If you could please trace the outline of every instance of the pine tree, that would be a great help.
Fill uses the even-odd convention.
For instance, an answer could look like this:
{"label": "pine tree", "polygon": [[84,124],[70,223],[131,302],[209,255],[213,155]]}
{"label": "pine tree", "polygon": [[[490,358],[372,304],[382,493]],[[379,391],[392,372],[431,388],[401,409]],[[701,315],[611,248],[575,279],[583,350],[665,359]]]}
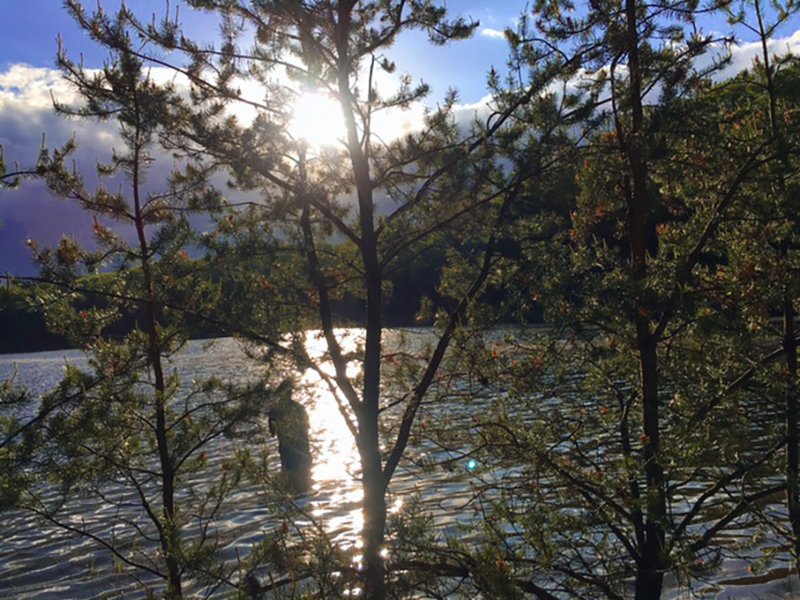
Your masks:
{"label": "pine tree", "polygon": [[[767,6],[756,0],[751,3],[728,6],[729,21],[758,38],[760,53],[750,69],[737,77],[734,83],[741,98],[747,98],[746,111],[739,100],[733,111],[739,117],[737,137],[766,146],[771,157],[748,188],[750,197],[748,225],[734,239],[736,244],[747,249],[738,256],[749,287],[763,278],[755,270],[767,269],[778,276],[761,281],[758,307],[747,315],[752,325],[760,334],[779,339],[783,354],[783,372],[766,374],[768,394],[782,397],[785,417],[784,422],[786,439],[785,468],[787,506],[793,551],[796,565],[800,564],[800,485],[798,450],[800,443],[797,379],[798,330],[796,320],[797,283],[793,275],[797,235],[796,210],[797,183],[794,177],[797,143],[792,123],[797,100],[797,57],[771,52],[770,45],[777,31],[797,13],[798,7],[792,2]],[[781,313],[781,330],[776,332],[769,316]],[[759,239],[763,244],[753,245],[751,239]],[[780,382],[775,390],[774,381]]]}
{"label": "pine tree", "polygon": [[[61,385],[43,397],[37,415],[26,428],[34,480],[15,501],[19,506],[37,513],[49,523],[89,539],[106,549],[120,569],[132,568],[147,589],[164,587],[166,598],[182,598],[186,593],[186,577],[216,586],[230,581],[229,568],[214,554],[224,539],[211,535],[211,526],[223,514],[224,502],[240,480],[249,449],[231,458],[215,456],[218,440],[247,432],[251,442],[259,439],[261,422],[274,399],[287,392],[285,386],[273,390],[261,380],[241,389],[215,378],[184,383],[168,361],[185,346],[190,327],[186,315],[205,315],[218,299],[218,287],[190,256],[195,238],[188,215],[220,209],[221,197],[208,183],[208,169],[193,163],[173,172],[165,186],[147,180],[147,174],[166,155],[159,145],[162,118],[174,98],[174,88],[155,84],[134,52],[124,10],[115,18],[98,11],[92,25],[116,41],[102,70],[91,72],[59,52],[58,63],[65,77],[79,92],[81,102],[78,106],[56,105],[64,116],[117,121],[122,150],[114,149],[110,162],[97,164],[98,175],[119,185],[115,193],[103,185],[88,191],[80,174],[60,163],[46,174],[51,192],[80,204],[92,218],[96,249],[87,250],[65,236],[53,250],[31,242],[41,269],[42,292],[38,300],[50,326],[87,354],[88,369],[67,365]],[[75,521],[60,512],[80,494],[117,507],[125,517],[101,527],[89,520]],[[110,327],[122,318],[133,316],[136,326],[121,336],[112,335]],[[214,484],[202,486],[190,477],[200,472],[214,472]],[[84,16],[73,6],[73,14],[80,20]],[[132,501],[139,512],[129,510]]]}
{"label": "pine tree", "polygon": [[[386,498],[391,479],[405,452],[418,410],[433,384],[448,345],[493,269],[497,247],[491,230],[504,219],[519,190],[518,180],[495,177],[501,169],[484,150],[486,140],[502,127],[512,109],[501,111],[488,130],[468,140],[449,116],[456,96],[449,96],[441,110],[430,113],[423,130],[396,142],[383,141],[373,127],[376,114],[402,109],[426,96],[427,85],[412,86],[410,77],[403,77],[398,88],[389,94],[377,87],[377,72],[392,73],[396,66],[381,54],[400,34],[415,29],[425,31],[434,45],[468,36],[477,24],[447,19],[445,8],[429,1],[360,2],[322,0],[304,3],[268,3],[190,2],[193,6],[220,14],[224,39],[218,48],[201,47],[181,35],[175,22],[157,28],[141,26],[140,33],[169,49],[187,52],[193,61],[184,72],[192,83],[194,104],[179,122],[192,124],[178,132],[180,148],[195,148],[232,170],[240,187],[261,190],[266,206],[247,215],[231,215],[239,230],[259,230],[239,217],[261,216],[264,229],[277,225],[299,253],[301,270],[310,289],[305,290],[304,325],[321,329],[335,374],[325,378],[336,393],[359,452],[364,493],[363,580],[365,598],[384,598],[387,594],[387,574],[383,556],[387,524]],[[486,243],[476,247],[456,298],[439,312],[439,338],[432,351],[413,360],[413,365],[386,367],[383,342],[386,281],[398,261],[438,244],[440,232],[481,222]],[[320,151],[293,137],[290,125],[293,101],[306,89],[330,96],[339,103],[345,132],[341,145]],[[345,351],[335,332],[334,299],[345,292],[361,299],[364,306],[364,340],[355,353]],[[245,103],[256,111],[255,121],[246,126],[226,112],[226,104]],[[397,397],[385,389],[395,372],[417,373]],[[263,99],[243,96],[237,78],[256,80],[266,91]],[[334,232],[346,240],[341,252],[329,253],[324,243]],[[384,415],[389,408],[400,414],[397,428],[390,432]],[[241,48],[242,32],[253,35],[253,46]],[[357,378],[347,374],[351,359],[361,367]],[[377,207],[384,196],[392,208],[382,215]],[[297,347],[299,365],[310,364],[302,347]]]}
{"label": "pine tree", "polygon": [[[693,3],[598,2],[574,12],[562,3],[540,2],[518,32],[508,32],[516,54],[536,77],[535,61],[553,54],[552,69],[562,69],[575,90],[583,89],[594,106],[577,130],[576,194],[564,189],[560,200],[569,206],[557,213],[535,212],[519,227],[517,277],[529,283],[529,297],[521,289],[516,301],[540,304],[551,330],[527,340],[488,348],[483,368],[497,377],[498,395],[508,393],[512,399],[484,420],[477,433],[479,446],[498,450],[486,462],[521,469],[520,475],[488,488],[499,496],[487,497],[503,527],[486,523],[489,534],[484,574],[486,586],[529,583],[540,598],[559,593],[624,597],[625,578],[633,579],[636,598],[659,598],[666,572],[689,578],[715,563],[715,536],[736,523],[753,523],[752,503],[777,491],[766,477],[783,442],[772,437],[752,439],[754,397],[745,389],[753,350],[739,320],[735,292],[721,284],[721,273],[731,250],[722,241],[743,217],[747,185],[773,157],[764,143],[736,145],[720,156],[718,132],[727,118],[715,101],[725,88],[710,85],[708,77],[720,64],[701,69],[696,61],[713,39],[687,32],[700,9]],[[708,510],[720,515],[700,535],[693,526]],[[701,479],[708,488],[696,497],[683,490]],[[520,412],[529,416],[521,427],[517,419]]]}

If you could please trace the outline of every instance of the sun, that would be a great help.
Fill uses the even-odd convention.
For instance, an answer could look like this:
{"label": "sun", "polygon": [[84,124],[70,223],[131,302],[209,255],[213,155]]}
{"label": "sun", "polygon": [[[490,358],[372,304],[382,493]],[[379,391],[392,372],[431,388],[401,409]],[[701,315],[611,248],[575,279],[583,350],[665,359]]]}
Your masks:
{"label": "sun", "polygon": [[305,92],[299,96],[294,105],[292,117],[289,128],[291,135],[298,140],[304,140],[310,147],[319,148],[340,144],[345,138],[345,129],[341,109],[338,103],[331,97],[315,92]]}

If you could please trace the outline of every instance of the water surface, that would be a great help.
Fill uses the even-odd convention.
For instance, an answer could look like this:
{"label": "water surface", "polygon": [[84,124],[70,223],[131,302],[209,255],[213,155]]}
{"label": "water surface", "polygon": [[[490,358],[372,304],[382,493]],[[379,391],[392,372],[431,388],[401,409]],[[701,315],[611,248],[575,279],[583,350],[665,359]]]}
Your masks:
{"label": "water surface", "polygon": [[[15,512],[2,516],[3,538],[0,542],[0,597],[49,599],[141,598],[140,582],[130,573],[118,574],[106,551],[61,529],[42,525],[32,514]],[[354,550],[357,560],[358,534],[362,526],[358,455],[340,410],[341,399],[337,399],[315,371],[308,370],[299,374],[293,397],[308,410],[314,459],[312,492],[299,503],[310,519],[317,520],[341,548]],[[416,493],[438,528],[455,535],[457,523],[470,520],[472,512],[466,509],[476,477],[466,459],[451,468],[424,472],[407,461],[401,464],[390,486],[391,511],[403,510],[404,499]],[[263,376],[265,367],[232,338],[193,342],[170,361],[170,369],[177,369],[183,382],[213,376],[243,384]],[[779,564],[766,577],[756,578],[748,575],[746,558],[729,558],[708,584],[697,584],[692,591],[671,587],[664,598],[791,598],[800,593],[800,583]],[[228,504],[228,510],[216,526],[225,539],[224,556],[232,560],[248,554],[250,548],[279,522],[265,505],[263,490],[255,486],[239,490]],[[0,381],[14,377],[16,383],[37,397],[57,384],[67,364],[85,368],[85,356],[79,351],[52,351],[27,354],[0,355]],[[69,517],[96,524],[98,533],[106,533],[120,517],[119,510],[96,500],[83,499],[69,505]],[[385,337],[386,348],[417,352],[434,338],[427,330],[391,330]],[[420,421],[445,415],[450,419],[466,416],[464,406],[425,407]],[[420,436],[415,436],[408,451],[416,457],[437,453],[438,458],[449,458]],[[309,355],[324,358],[324,345],[318,335],[310,334],[306,342]],[[353,350],[359,342],[360,330],[340,331],[345,351]],[[275,439],[266,441],[273,468],[277,469],[277,449]],[[215,449],[220,457],[229,450],[224,440]],[[476,399],[469,409],[478,412],[486,399]],[[210,485],[213,468],[197,483]],[[358,376],[357,364],[349,365],[349,375]],[[731,536],[747,536],[750,532],[732,532]],[[131,497],[130,508],[135,512],[137,506]],[[120,490],[121,498],[130,491]]]}

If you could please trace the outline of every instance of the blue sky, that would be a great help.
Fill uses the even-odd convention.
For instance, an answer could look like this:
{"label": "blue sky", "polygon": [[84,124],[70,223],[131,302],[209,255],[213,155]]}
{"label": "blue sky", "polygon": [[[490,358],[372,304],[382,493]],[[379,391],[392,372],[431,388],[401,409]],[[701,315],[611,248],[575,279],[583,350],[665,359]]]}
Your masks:
{"label": "blue sky", "polygon": [[[70,57],[84,56],[87,66],[100,66],[104,54],[84,33],[77,28],[58,0],[0,0],[0,71],[6,71],[11,65],[22,63],[39,67],[54,67],[57,48],[56,36],[61,36]],[[492,65],[503,67],[506,55],[505,41],[479,32],[471,40],[436,49],[426,42],[424,34],[414,33],[402,38],[394,49],[399,68],[412,73],[433,86],[435,95],[441,97],[449,86],[458,87],[465,102],[477,102],[485,93],[485,77]],[[504,0],[497,2],[482,0],[451,0],[448,5],[452,13],[470,17],[480,22],[482,29],[497,32],[512,25],[527,3],[521,0]],[[186,8],[177,0],[170,0],[171,14],[178,8],[186,29],[210,40],[214,39],[216,25],[208,16]],[[128,4],[138,15],[147,18],[154,14],[159,18],[165,14],[165,0],[129,0]],[[120,6],[120,0],[101,0],[106,12],[112,12]],[[87,11],[93,11],[97,2],[90,0],[83,3]]]}
{"label": "blue sky", "polygon": [[[88,67],[99,67],[106,55],[72,21],[58,0],[0,0],[0,141],[7,160],[30,164],[35,160],[45,131],[49,147],[59,146],[75,134],[78,142],[76,157],[79,169],[90,174],[96,159],[107,159],[115,138],[113,125],[62,119],[53,114],[50,93],[67,100],[70,95],[54,68],[59,33],[71,59],[83,56]],[[470,17],[480,22],[480,27],[472,39],[443,47],[432,47],[424,34],[415,32],[402,37],[390,52],[400,71],[411,73],[415,81],[422,79],[432,87],[429,103],[440,102],[449,88],[457,88],[464,111],[475,111],[486,99],[486,75],[492,66],[502,69],[508,52],[501,31],[513,25],[528,3],[524,0],[448,0],[451,13]],[[86,241],[90,236],[91,220],[77,208],[48,195],[41,182],[26,182],[19,191],[0,191],[0,273],[33,274],[25,241],[29,237],[53,246],[64,233]],[[208,40],[215,40],[216,26],[207,16],[182,7],[179,13],[187,31]],[[786,47],[800,48],[800,17],[796,17],[779,32],[776,50],[784,51]],[[166,0],[129,0],[128,4],[142,17],[164,16]],[[736,69],[748,66],[757,48],[744,44],[736,50]],[[729,32],[723,18],[700,23],[704,31]],[[105,9],[110,13],[120,5],[120,0],[101,0]],[[85,4],[87,11],[95,10],[97,0],[88,0]],[[172,13],[182,0],[171,0]],[[738,30],[744,41],[749,41],[745,31]]]}

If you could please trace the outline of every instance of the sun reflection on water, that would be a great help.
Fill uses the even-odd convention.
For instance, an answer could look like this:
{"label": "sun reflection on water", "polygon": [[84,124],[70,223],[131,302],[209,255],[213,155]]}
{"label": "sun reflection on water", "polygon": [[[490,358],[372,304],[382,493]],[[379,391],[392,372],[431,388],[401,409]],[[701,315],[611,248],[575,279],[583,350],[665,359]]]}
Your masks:
{"label": "sun reflection on water", "polygon": [[[343,397],[337,397],[329,384],[317,370],[309,368],[302,373],[296,388],[298,399],[305,407],[309,417],[310,439],[313,455],[312,478],[312,493],[309,499],[310,514],[322,524],[324,528],[341,549],[352,552],[351,560],[355,568],[362,568],[362,551],[363,543],[360,535],[364,525],[362,508],[363,492],[360,479],[361,473],[360,461],[355,441],[342,414],[342,410],[354,421],[352,412]],[[305,334],[304,344],[309,357],[316,362],[323,375],[332,377],[335,373],[324,336],[318,331],[310,331]],[[363,347],[363,329],[337,329],[335,333],[344,355],[357,356]],[[347,365],[347,376],[355,382],[361,376],[362,366],[360,360],[350,360]],[[390,515],[397,515],[404,508],[404,501],[396,496],[386,508]],[[351,595],[359,595],[360,589],[350,589]],[[388,558],[388,550],[384,549],[381,556]]]}
{"label": "sun reflection on water", "polygon": [[[360,483],[360,461],[354,439],[341,412],[343,400],[338,401],[334,393],[318,372],[309,368],[301,376],[296,389],[302,395],[298,399],[308,412],[313,462],[312,471],[313,495],[310,501],[312,507],[311,514],[324,522],[325,528],[341,545],[344,549],[358,547],[358,537],[363,527],[363,516],[361,508],[363,493]],[[328,357],[326,340],[320,332],[307,332],[305,342],[306,351],[310,357],[318,363],[322,372],[327,375],[334,375],[334,368]],[[345,354],[355,351],[359,343],[358,330],[340,329],[335,332]],[[347,366],[347,374],[351,379],[360,376],[361,364],[357,361],[350,361]]]}

